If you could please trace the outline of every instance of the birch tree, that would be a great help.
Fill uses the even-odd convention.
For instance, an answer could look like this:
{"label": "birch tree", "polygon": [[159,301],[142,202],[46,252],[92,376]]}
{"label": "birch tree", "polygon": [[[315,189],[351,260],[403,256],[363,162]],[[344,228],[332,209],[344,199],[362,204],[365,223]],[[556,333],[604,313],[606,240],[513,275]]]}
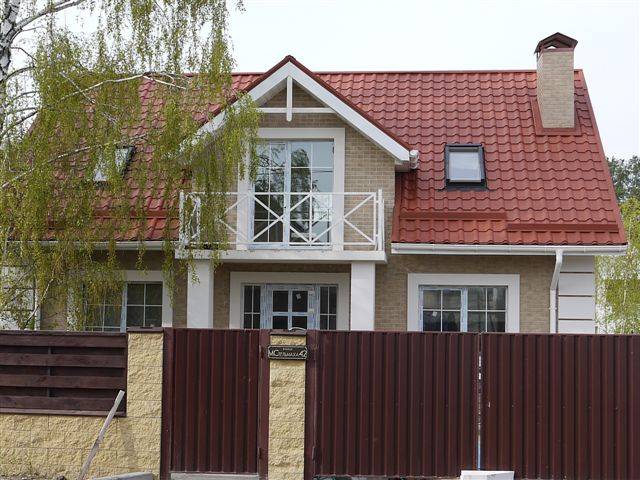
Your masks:
{"label": "birch tree", "polygon": [[[249,98],[240,96],[231,104],[233,62],[227,28],[229,8],[225,0],[4,0],[0,30],[0,238],[2,261],[0,312],[9,312],[20,328],[34,328],[38,310],[46,299],[100,299],[119,290],[122,281],[116,247],[116,241],[139,241],[138,258],[142,263],[150,203],[166,211],[164,273],[170,287],[176,272],[173,259],[178,190],[195,184],[208,195],[209,220],[214,226],[224,213],[224,196],[212,194],[227,191],[237,175],[253,172],[258,115]],[[216,133],[204,136],[197,133],[216,105],[226,107],[225,123]],[[212,247],[224,241],[220,227],[203,229],[203,241]],[[81,328],[87,316],[81,301],[71,303],[75,328]],[[138,149],[133,158],[151,156],[152,161],[123,163],[130,146]],[[27,298],[32,285],[37,293],[35,300]]]}

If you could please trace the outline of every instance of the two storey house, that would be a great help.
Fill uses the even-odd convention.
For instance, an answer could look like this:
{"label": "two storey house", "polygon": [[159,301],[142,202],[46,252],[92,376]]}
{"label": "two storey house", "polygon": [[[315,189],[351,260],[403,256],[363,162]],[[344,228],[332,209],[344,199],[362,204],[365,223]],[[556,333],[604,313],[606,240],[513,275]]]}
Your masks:
{"label": "two storey house", "polygon": [[[314,72],[289,55],[263,73],[235,73],[234,88],[251,96],[261,111],[259,172],[255,182],[238,181],[236,191],[228,193],[227,223],[229,244],[215,269],[198,242],[199,192],[183,191],[181,218],[174,230],[175,261],[182,261],[188,248],[195,254],[195,277],[179,278],[172,296],[160,273],[165,222],[160,208],[149,217],[145,271],[135,270],[135,255],[127,241],[119,244],[127,282],[120,309],[104,308],[93,329],[116,330],[130,325],[208,328],[237,328],[529,332],[595,332],[594,256],[623,253],[627,243],[583,71],[574,69],[575,40],[557,33],[541,41],[535,48],[537,69],[514,71]],[[60,314],[42,310],[41,328],[54,328],[62,323]],[[224,118],[224,111],[214,111],[202,129],[215,130]],[[130,162],[147,161],[148,149],[137,144]],[[141,87],[146,100],[152,82]]]}

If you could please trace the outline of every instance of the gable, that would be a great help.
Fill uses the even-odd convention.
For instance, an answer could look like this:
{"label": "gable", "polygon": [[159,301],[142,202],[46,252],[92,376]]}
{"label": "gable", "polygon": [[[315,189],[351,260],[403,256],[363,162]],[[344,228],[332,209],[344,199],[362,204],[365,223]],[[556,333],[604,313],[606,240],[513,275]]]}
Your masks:
{"label": "gable", "polygon": [[[409,169],[417,164],[418,153],[356,106],[289,55],[244,90],[265,113],[284,113],[289,121],[295,113],[334,113],[344,121],[383,150],[390,154],[396,161],[396,168],[401,171]],[[324,107],[293,107],[293,93],[294,85],[306,92]],[[286,91],[286,104],[283,111],[272,107],[264,107],[265,103],[284,90]],[[218,111],[214,118],[202,127],[202,131],[212,132],[224,122],[224,111]]]}

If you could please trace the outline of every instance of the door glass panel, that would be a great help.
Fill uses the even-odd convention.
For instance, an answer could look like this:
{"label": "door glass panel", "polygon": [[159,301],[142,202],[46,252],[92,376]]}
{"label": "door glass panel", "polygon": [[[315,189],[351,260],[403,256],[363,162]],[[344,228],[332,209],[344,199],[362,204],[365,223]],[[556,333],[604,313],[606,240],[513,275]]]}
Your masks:
{"label": "door glass panel", "polygon": [[289,292],[286,290],[274,290],[272,296],[273,303],[272,307],[274,312],[288,312],[289,308],[288,297],[289,299]]}
{"label": "door glass panel", "polygon": [[288,328],[288,318],[289,317],[285,316],[274,315],[273,318],[273,323],[272,328],[275,329],[287,330]]}
{"label": "door glass panel", "polygon": [[308,310],[308,292],[303,290],[304,291],[292,291],[292,312],[302,312],[306,313]]}
{"label": "door glass panel", "polygon": [[292,319],[292,328],[298,328],[307,329],[307,316],[293,316]]}

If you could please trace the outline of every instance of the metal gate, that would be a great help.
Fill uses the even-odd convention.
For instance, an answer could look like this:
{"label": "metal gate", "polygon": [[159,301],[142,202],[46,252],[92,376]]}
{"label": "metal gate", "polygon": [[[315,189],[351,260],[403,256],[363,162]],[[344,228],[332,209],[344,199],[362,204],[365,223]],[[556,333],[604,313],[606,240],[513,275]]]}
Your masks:
{"label": "metal gate", "polygon": [[240,473],[260,473],[266,476],[266,445],[268,431],[260,432],[258,427],[268,428],[268,392],[260,384],[268,388],[268,381],[261,382],[261,377],[268,374],[268,365],[260,356],[261,341],[268,343],[268,333],[255,330],[221,330],[165,329],[163,410],[161,471],[164,478],[171,472]]}
{"label": "metal gate", "polygon": [[399,477],[458,476],[461,468],[475,468],[477,459],[477,419],[478,336],[473,334],[426,333],[309,331],[306,335],[311,357],[307,365],[306,451],[305,478],[316,476],[366,476]]}

